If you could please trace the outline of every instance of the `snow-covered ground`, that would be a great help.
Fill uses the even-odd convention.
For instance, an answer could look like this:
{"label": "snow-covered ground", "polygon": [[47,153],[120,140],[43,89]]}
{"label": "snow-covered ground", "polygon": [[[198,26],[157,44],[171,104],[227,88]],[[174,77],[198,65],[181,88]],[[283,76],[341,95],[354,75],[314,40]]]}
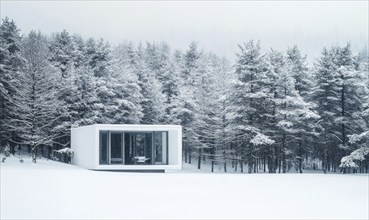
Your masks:
{"label": "snow-covered ground", "polygon": [[53,161],[39,160],[37,164],[32,164],[30,158],[25,158],[25,163],[20,163],[14,156],[1,163],[1,219],[65,219],[69,218],[78,219],[83,218],[88,219],[127,218],[131,219],[154,218],[160,219],[171,218],[206,218],[229,219],[233,218],[272,219],[294,219],[298,218],[311,219],[369,219],[369,204],[368,199],[369,175],[317,174],[250,174],[194,173],[188,172],[188,165],[183,172],[161,173],[134,173],[91,171],[71,165],[59,163]]}

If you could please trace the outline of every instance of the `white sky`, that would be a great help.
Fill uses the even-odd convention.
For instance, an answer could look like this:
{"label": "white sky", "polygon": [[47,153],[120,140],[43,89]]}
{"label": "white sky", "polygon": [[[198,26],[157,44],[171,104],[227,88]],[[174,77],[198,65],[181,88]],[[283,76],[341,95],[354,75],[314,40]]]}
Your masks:
{"label": "white sky", "polygon": [[198,41],[201,47],[206,50],[233,59],[238,44],[251,39],[260,39],[262,48],[266,50],[272,47],[276,49],[284,50],[297,44],[303,52],[310,56],[310,60],[319,55],[323,46],[344,45],[347,41],[351,41],[354,50],[361,51],[364,46],[368,45],[368,1],[326,1],[322,2],[314,1],[242,1],[227,2],[223,1],[203,1],[199,2],[191,1],[141,1],[137,2],[121,1],[7,1],[1,0],[1,18],[7,16],[14,20],[24,34],[33,29],[39,30],[47,34],[65,29],[71,33],[78,33],[85,37],[101,37],[108,40],[114,45],[124,41],[131,40],[135,42],[153,41],[158,42],[167,41],[173,49],[185,49],[192,40]]}

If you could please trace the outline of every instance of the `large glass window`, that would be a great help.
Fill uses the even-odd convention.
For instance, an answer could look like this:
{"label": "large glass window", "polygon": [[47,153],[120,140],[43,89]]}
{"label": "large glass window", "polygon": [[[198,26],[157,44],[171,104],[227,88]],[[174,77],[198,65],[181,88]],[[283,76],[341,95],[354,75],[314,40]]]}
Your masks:
{"label": "large glass window", "polygon": [[168,132],[164,131],[157,131],[153,132],[147,131],[140,132],[118,131],[100,131],[100,164],[124,164],[128,165],[133,164],[167,164],[167,159],[168,143],[167,145]]}
{"label": "large glass window", "polygon": [[162,136],[161,132],[155,132],[154,135],[154,141],[155,145],[154,143],[155,155],[155,163],[161,163],[162,161],[162,155],[163,157],[162,151],[163,153],[162,146]]}
{"label": "large glass window", "polygon": [[153,162],[152,147],[153,149],[152,143],[152,139],[153,137],[152,132],[147,132],[145,135],[145,157],[147,158],[147,162],[146,163],[150,164],[154,164]]}
{"label": "large glass window", "polygon": [[137,156],[141,157],[145,156],[145,133],[139,133],[134,135],[135,139],[134,137],[135,144],[134,148],[136,149],[135,152],[135,156]]}
{"label": "large glass window", "polygon": [[167,132],[154,132],[154,153],[153,155],[155,159],[155,164],[167,164]]}
{"label": "large glass window", "polygon": [[134,163],[134,159],[133,154],[134,154],[132,146],[132,139],[133,139],[132,135],[128,133],[124,133],[124,163],[127,165],[132,164]]}
{"label": "large glass window", "polygon": [[111,132],[111,142],[110,146],[111,150],[111,164],[122,164],[123,162],[123,148],[123,133],[119,132]]}
{"label": "large glass window", "polygon": [[100,131],[100,152],[100,164],[108,164],[108,132],[106,131]]}
{"label": "large glass window", "polygon": [[152,142],[152,132],[136,132],[128,133],[128,132],[124,135],[126,135],[126,139],[127,141],[127,137],[130,141],[130,142],[126,141],[125,144],[125,148],[128,148],[132,149],[133,154],[131,155],[130,156],[132,163],[137,164],[137,163],[144,164],[152,164],[153,158],[152,151],[153,153],[152,147],[153,149]]}

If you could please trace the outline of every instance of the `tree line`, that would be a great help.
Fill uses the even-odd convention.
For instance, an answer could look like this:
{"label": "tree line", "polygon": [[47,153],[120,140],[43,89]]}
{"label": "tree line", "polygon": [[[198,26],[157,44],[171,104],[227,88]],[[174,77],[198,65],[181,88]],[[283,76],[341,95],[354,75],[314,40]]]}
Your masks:
{"label": "tree line", "polygon": [[324,48],[314,64],[310,66],[296,45],[281,52],[273,49],[262,53],[260,43],[252,40],[239,45],[234,62],[200,49],[197,42],[192,42],[185,51],[173,50],[165,43],[142,43],[125,42],[113,47],[103,39],[84,39],[76,34],[71,34],[64,30],[48,36],[36,30],[22,36],[13,20],[5,17],[0,26],[0,144],[2,148],[9,145],[13,154],[20,146],[28,147],[35,163],[38,154],[50,158],[52,151],[70,146],[70,128],[98,123],[125,124],[178,124],[183,126],[184,161],[191,164],[195,158],[199,170],[204,161],[210,161],[212,172],[215,164],[223,164],[226,171],[227,163],[243,172],[288,172],[292,167],[300,172],[312,166],[325,172],[339,170],[346,173],[351,169],[356,172],[368,172],[369,160],[369,92],[368,53],[366,49],[355,55],[349,42],[343,47]]}

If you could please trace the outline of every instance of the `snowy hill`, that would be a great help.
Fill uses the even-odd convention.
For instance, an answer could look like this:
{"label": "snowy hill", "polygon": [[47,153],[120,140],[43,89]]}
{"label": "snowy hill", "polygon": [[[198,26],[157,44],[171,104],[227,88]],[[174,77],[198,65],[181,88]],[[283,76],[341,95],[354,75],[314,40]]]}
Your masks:
{"label": "snowy hill", "polygon": [[37,164],[33,164],[30,158],[25,158],[24,163],[20,163],[16,157],[9,157],[1,166],[1,219],[75,219],[84,218],[88,219],[127,218],[131,219],[154,218],[222,218],[226,219],[237,218],[260,218],[285,219],[289,218],[320,219],[326,218],[335,219],[368,219],[368,186],[369,180],[368,175],[316,174],[264,174],[252,175],[246,174],[190,173],[187,168],[184,172],[174,173],[134,173],[91,171],[71,165],[39,159]]}

